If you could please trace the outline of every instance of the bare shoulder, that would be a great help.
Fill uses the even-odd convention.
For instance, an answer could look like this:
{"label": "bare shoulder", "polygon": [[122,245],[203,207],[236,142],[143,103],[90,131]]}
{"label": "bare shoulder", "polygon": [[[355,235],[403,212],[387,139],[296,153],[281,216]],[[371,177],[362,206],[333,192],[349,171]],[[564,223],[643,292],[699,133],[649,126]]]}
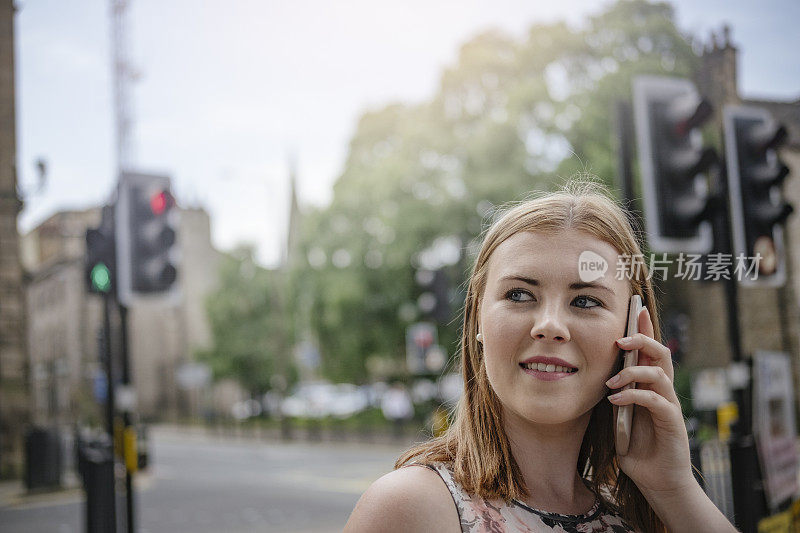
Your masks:
{"label": "bare shoulder", "polygon": [[430,469],[422,466],[411,466],[393,471],[381,477],[370,486],[357,503],[344,529],[346,533],[357,532],[368,532],[405,533],[438,531],[460,533],[460,522],[455,505],[448,489],[437,473]]}

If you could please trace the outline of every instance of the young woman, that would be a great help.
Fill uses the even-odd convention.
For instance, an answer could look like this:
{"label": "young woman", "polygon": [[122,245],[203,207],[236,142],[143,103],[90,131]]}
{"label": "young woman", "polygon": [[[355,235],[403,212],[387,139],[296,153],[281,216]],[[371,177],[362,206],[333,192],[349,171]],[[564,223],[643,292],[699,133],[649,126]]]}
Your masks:
{"label": "young woman", "polygon": [[[350,532],[445,532],[562,531],[620,532],[627,531],[736,531],[705,494],[692,474],[687,433],[674,386],[670,350],[660,343],[657,305],[646,268],[631,268],[622,258],[642,254],[626,214],[601,186],[590,182],[571,182],[560,192],[543,195],[511,208],[490,227],[483,241],[468,284],[461,342],[461,362],[464,392],[451,427],[443,436],[414,447],[401,456],[394,471],[377,480],[359,500],[344,530]],[[636,404],[629,450],[623,457],[615,453],[613,425],[617,406]],[[639,294],[646,308],[638,315],[639,334],[624,339],[628,305],[631,295]],[[597,280],[579,276],[579,257],[608,266]],[[622,350],[639,349],[639,365],[620,371]],[[608,396],[634,381],[638,387]]]}

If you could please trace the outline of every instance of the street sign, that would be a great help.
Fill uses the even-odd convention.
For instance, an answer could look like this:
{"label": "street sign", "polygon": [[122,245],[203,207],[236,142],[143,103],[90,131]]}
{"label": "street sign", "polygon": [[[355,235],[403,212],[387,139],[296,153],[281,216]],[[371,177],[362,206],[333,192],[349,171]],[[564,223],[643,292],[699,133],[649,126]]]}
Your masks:
{"label": "street sign", "polygon": [[770,508],[775,509],[797,493],[798,489],[797,475],[799,462],[796,442],[797,434],[795,421],[793,376],[789,354],[779,352],[756,351],[753,357],[753,429],[763,474],[765,494]]}
{"label": "street sign", "polygon": [[137,397],[136,392],[133,386],[120,384],[115,388],[115,400],[116,408],[123,412],[131,412],[135,410],[137,401]]}
{"label": "street sign", "polygon": [[711,368],[701,370],[695,373],[691,381],[692,403],[693,407],[697,410],[706,410],[711,411],[715,410],[722,405],[732,400],[728,379],[728,372],[726,368]]}
{"label": "street sign", "polygon": [[181,389],[188,390],[202,387],[208,384],[211,378],[211,371],[207,364],[196,362],[189,362],[181,365],[177,368],[175,377],[177,383]]}
{"label": "street sign", "polygon": [[92,382],[93,382],[93,393],[95,400],[99,403],[103,403],[107,400],[108,389],[106,375],[101,369],[97,369],[94,374]]}

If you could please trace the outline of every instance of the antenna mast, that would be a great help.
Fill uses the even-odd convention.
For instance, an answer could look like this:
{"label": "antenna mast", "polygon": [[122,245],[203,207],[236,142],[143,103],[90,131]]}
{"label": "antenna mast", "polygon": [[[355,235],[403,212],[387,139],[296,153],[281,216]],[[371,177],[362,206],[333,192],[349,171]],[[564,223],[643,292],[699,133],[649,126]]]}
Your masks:
{"label": "antenna mast", "polygon": [[112,75],[114,90],[115,121],[116,139],[116,163],[117,179],[124,170],[131,170],[132,158],[132,134],[133,122],[131,111],[130,89],[136,75],[129,61],[126,23],[129,4],[129,0],[111,0],[112,32]]}

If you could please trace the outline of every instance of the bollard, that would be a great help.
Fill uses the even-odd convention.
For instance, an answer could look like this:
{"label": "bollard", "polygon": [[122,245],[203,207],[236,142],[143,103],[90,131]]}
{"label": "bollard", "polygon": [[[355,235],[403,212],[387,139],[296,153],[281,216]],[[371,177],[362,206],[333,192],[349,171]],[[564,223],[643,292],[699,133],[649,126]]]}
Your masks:
{"label": "bollard", "polygon": [[110,444],[95,440],[93,441],[80,443],[79,456],[83,474],[83,485],[86,496],[86,533],[104,533],[116,531],[114,488],[115,479],[114,472],[114,463]]}
{"label": "bollard", "polygon": [[739,466],[732,469],[733,495],[736,527],[743,531],[756,531],[758,520],[768,515],[763,485],[761,479],[760,468],[754,439],[752,435],[748,435],[730,440],[730,460],[732,467]]}

